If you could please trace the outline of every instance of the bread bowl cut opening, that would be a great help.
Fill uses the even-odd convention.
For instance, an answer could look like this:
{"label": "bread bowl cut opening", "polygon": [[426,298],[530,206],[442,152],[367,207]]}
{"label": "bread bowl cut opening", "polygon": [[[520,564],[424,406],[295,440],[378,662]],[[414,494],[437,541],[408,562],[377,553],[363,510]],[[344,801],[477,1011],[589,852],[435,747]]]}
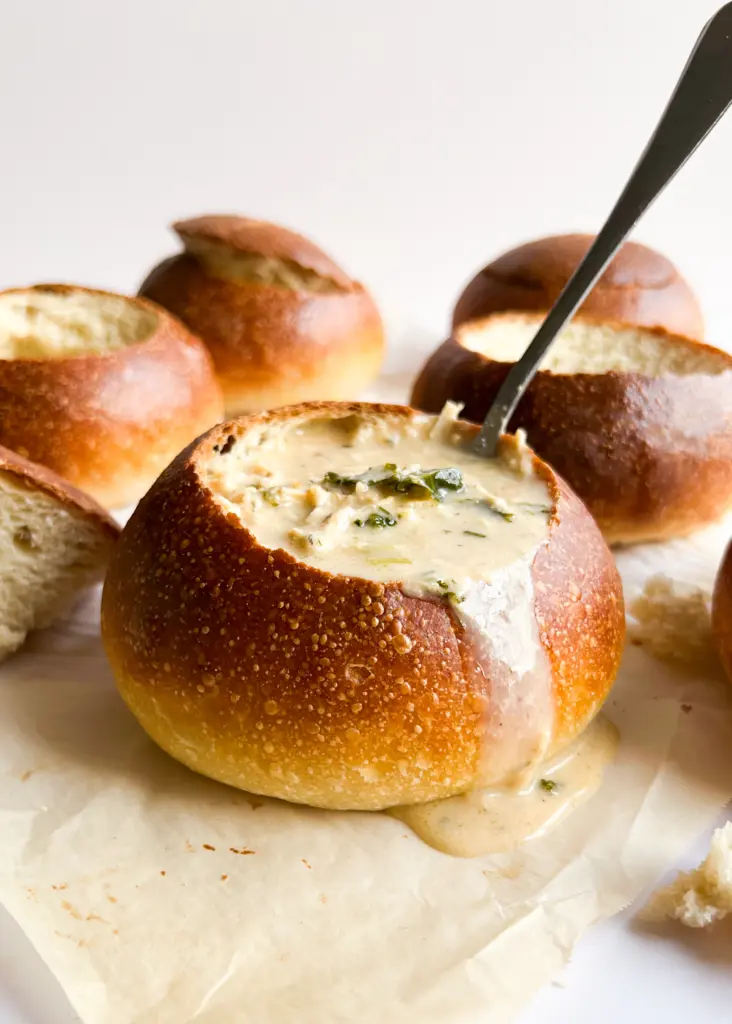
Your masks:
{"label": "bread bowl cut opening", "polygon": [[24,484],[12,473],[2,470],[0,474],[0,548],[3,554],[3,571],[0,575],[0,659],[19,647],[29,630],[48,625],[81,586],[98,578],[109,556],[112,544],[109,534],[90,517],[73,510],[54,496]]}
{"label": "bread bowl cut opening", "polygon": [[379,581],[401,581],[411,593],[445,595],[459,605],[468,593],[473,577],[482,578],[529,555],[548,535],[548,522],[554,506],[546,481],[533,473],[531,453],[507,441],[501,458],[486,460],[470,450],[466,439],[473,433],[453,417],[458,406],[449,405],[441,418],[400,419],[368,414],[349,414],[338,418],[303,416],[249,431],[240,441],[233,433],[205,467],[204,479],[226,511],[233,511],[265,548],[284,550],[300,561],[327,572]]}
{"label": "bread bowl cut opening", "polygon": [[186,252],[193,256],[211,276],[242,282],[248,282],[291,290],[322,294],[340,292],[344,290],[336,281],[300,264],[293,260],[244,251],[222,243],[191,235],[182,235]]}
{"label": "bread bowl cut opening", "polygon": [[[557,374],[637,373],[649,377],[722,374],[731,368],[730,358],[724,353],[681,336],[669,334],[662,330],[595,321],[583,318],[574,320],[560,332],[540,365],[540,369]],[[512,363],[518,360],[531,342],[543,320],[543,314],[529,315],[509,313],[498,314],[462,325],[456,331],[456,338],[462,347],[497,362]]]}
{"label": "bread bowl cut opening", "polygon": [[53,287],[49,288],[38,287],[33,289],[8,291],[0,295],[0,359],[8,360],[39,359],[61,359],[78,356],[107,354],[150,339],[158,324],[158,317],[152,309],[126,297],[74,288]]}

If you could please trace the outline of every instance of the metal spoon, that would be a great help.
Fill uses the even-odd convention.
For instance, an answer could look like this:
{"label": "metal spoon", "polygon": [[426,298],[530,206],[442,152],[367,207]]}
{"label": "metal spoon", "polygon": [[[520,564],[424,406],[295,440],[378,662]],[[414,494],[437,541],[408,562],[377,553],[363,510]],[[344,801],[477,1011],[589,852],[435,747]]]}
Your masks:
{"label": "metal spoon", "polygon": [[495,455],[499,439],[554,338],[572,316],[638,220],[712,129],[732,102],[732,6],[731,2],[724,5],[708,22],[699,37],[658,125],[616,204],[599,234],[561,293],[527,349],[510,370],[489,410],[475,444],[476,450],[488,457]]}

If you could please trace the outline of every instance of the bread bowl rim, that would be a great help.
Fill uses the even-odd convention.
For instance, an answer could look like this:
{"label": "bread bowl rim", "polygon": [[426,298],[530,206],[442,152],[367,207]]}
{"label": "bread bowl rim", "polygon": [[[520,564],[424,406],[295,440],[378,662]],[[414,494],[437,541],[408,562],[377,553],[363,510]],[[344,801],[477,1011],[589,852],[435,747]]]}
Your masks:
{"label": "bread bowl rim", "polygon": [[0,365],[9,363],[44,365],[71,363],[91,363],[100,360],[119,358],[129,350],[137,349],[160,341],[160,335],[167,325],[171,330],[167,340],[175,339],[187,342],[192,338],[199,341],[190,329],[172,313],[148,298],[141,296],[131,296],[124,293],[60,282],[43,283],[26,286],[17,286],[0,290],[0,301],[4,296],[38,292],[64,295],[77,293],[122,300],[133,305],[139,304],[156,318],[152,331],[143,338],[125,344],[115,349],[85,353],[81,352],[56,356],[36,356],[17,358],[0,359]]}
{"label": "bread bowl rim", "polygon": [[[624,370],[610,369],[594,373],[583,371],[558,371],[548,368],[538,368],[535,376],[547,376],[555,379],[568,378],[584,378],[597,380],[606,377],[652,381],[672,377],[680,378],[697,376],[718,377],[732,369],[732,354],[705,341],[683,334],[671,331],[661,325],[647,326],[613,318],[606,318],[580,312],[574,315],[566,326],[576,323],[653,335],[672,344],[675,339],[683,342],[684,347],[692,348],[719,359],[728,365],[721,373],[708,373],[702,370],[686,374],[663,373],[654,375],[635,369]],[[515,319],[536,321],[538,329],[550,312],[546,310],[502,310],[493,312],[474,320],[464,321],[452,328],[450,334],[427,358],[418,377],[427,367],[430,358],[442,347],[451,346],[486,363],[507,367],[513,366],[518,360],[508,361],[494,358],[478,350],[465,347],[460,338],[461,334],[468,333],[488,321]]]}

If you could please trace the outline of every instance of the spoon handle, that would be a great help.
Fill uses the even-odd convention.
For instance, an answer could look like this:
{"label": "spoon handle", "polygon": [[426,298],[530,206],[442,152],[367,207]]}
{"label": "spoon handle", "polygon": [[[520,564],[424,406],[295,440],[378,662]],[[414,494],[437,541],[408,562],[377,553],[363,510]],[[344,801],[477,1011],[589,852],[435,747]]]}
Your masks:
{"label": "spoon handle", "polygon": [[555,336],[570,319],[640,217],[688,159],[724,113],[732,100],[732,2],[728,2],[712,17],[701,33],[662,116],[622,193],[599,234],[561,293],[526,350],[507,375],[488,413],[476,442],[476,449],[489,457],[495,454],[498,441]]}

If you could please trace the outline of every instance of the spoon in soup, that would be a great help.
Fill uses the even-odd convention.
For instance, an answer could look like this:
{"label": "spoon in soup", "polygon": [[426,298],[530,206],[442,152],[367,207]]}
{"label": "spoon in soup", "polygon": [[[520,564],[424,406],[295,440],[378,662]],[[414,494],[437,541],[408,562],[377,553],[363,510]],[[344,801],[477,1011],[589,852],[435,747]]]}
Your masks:
{"label": "spoon in soup", "polygon": [[573,315],[636,223],[720,119],[732,101],[732,1],[717,11],[702,31],[656,128],[605,224],[559,296],[526,350],[508,373],[489,410],[475,444],[476,450],[487,457],[495,456],[499,439],[555,337]]}

